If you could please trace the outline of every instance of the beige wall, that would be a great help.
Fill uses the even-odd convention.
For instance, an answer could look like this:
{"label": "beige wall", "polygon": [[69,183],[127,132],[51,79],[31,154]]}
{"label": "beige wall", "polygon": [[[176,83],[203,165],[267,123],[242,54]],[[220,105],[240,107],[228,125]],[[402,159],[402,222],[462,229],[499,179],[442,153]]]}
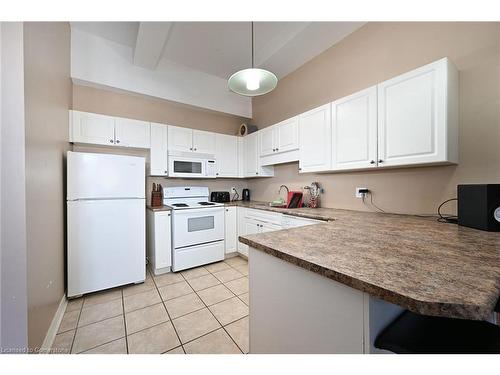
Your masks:
{"label": "beige wall", "polygon": [[29,346],[33,348],[41,345],[65,291],[65,153],[69,148],[68,139],[68,109],[71,104],[70,57],[70,31],[68,23],[25,23],[24,29],[25,77],[26,155],[26,195],[28,264],[28,336]]}
{"label": "beige wall", "polygon": [[243,118],[164,100],[125,92],[114,91],[84,86],[73,85],[73,109],[77,110],[135,119],[197,129],[235,135],[240,124],[249,120]]}
{"label": "beige wall", "polygon": [[[154,98],[137,95],[130,93],[113,91],[90,87],[73,85],[73,109],[78,110],[136,119],[173,125],[228,134],[236,134],[240,124],[249,120],[247,119],[207,110]],[[189,185],[208,186],[211,191],[229,191],[232,186],[236,187],[241,196],[241,189],[247,187],[247,181],[236,179],[199,180],[169,179],[158,177],[148,177],[146,183],[147,199],[149,204],[151,187],[153,182],[162,184],[162,186],[184,186]],[[148,158],[149,152],[141,150],[134,150],[123,148],[109,148],[81,146],[75,145],[72,150],[84,152],[99,152],[141,156]]]}
{"label": "beige wall", "polygon": [[500,23],[369,23],[280,81],[276,90],[269,94],[253,99],[254,122],[260,127],[267,126],[320,105],[324,104],[448,55],[460,71],[460,162],[459,166],[448,166],[331,174],[310,174],[298,175],[297,163],[276,167],[276,178],[252,180],[248,183],[254,199],[270,200],[275,198],[280,184],[285,183],[294,189],[318,180],[324,188],[323,205],[327,207],[358,209],[369,209],[353,196],[355,187],[368,187],[373,191],[376,204],[389,211],[411,213],[434,213],[439,202],[455,196],[457,183],[480,182],[500,182]]}
{"label": "beige wall", "polygon": [[0,22],[0,221],[1,225],[0,236],[0,325],[1,329],[0,342],[0,351],[8,353],[9,348],[13,352],[23,352],[27,347],[28,338],[27,307],[27,268],[26,264],[27,252],[26,240],[25,161],[25,114],[23,50],[23,24],[19,22]]}

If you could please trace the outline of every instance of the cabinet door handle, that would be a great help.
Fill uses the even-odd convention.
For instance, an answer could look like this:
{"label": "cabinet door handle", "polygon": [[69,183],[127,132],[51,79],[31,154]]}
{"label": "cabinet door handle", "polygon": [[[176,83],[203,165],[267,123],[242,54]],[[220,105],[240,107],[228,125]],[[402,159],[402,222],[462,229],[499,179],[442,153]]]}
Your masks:
{"label": "cabinet door handle", "polygon": [[276,152],[277,151],[280,149],[276,148]]}
{"label": "cabinet door handle", "polygon": [[190,150],[192,151],[193,149],[191,146]]}
{"label": "cabinet door handle", "polygon": [[303,168],[299,168],[299,171],[303,170],[301,169]]}
{"label": "cabinet door handle", "polygon": [[114,143],[113,139],[110,139],[109,141],[110,143]]}
{"label": "cabinet door handle", "polygon": [[384,160],[380,159],[379,158],[378,163],[383,163],[383,161]]}
{"label": "cabinet door handle", "polygon": [[371,159],[370,164],[375,164],[375,162],[376,161],[372,160]]}
{"label": "cabinet door handle", "polygon": [[274,152],[277,150],[274,148],[271,150]]}
{"label": "cabinet door handle", "polygon": [[197,151],[197,148],[194,148],[194,151]]}
{"label": "cabinet door handle", "polygon": [[120,140],[116,140],[117,145],[119,142],[120,144]]}
{"label": "cabinet door handle", "polygon": [[166,174],[169,172],[166,170],[163,172]]}

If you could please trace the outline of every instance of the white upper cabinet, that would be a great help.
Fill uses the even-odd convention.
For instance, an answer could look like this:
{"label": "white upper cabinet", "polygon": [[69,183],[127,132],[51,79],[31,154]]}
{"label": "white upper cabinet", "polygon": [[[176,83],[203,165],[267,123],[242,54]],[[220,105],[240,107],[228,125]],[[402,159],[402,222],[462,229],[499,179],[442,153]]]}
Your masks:
{"label": "white upper cabinet", "polygon": [[180,127],[172,126],[168,126],[168,147],[169,151],[174,151],[189,152],[193,151],[193,130],[189,128]]}
{"label": "white upper cabinet", "polygon": [[71,120],[70,125],[70,141],[72,142],[114,146],[141,148],[150,148],[150,123],[142,121],[114,117],[91,113],[76,111],[70,111]]}
{"label": "white upper cabinet", "polygon": [[193,150],[194,152],[210,154],[215,154],[216,133],[204,131],[197,130],[193,130]]}
{"label": "white upper cabinet", "polygon": [[258,165],[257,161],[258,157],[257,155],[258,149],[258,133],[253,133],[244,137],[243,141],[244,153],[244,177],[252,177],[258,175]]}
{"label": "white upper cabinet", "polygon": [[150,148],[150,123],[142,121],[122,118],[115,118],[115,144],[119,146],[139,148]]}
{"label": "white upper cabinet", "polygon": [[163,124],[151,123],[151,140],[150,144],[151,148],[150,153],[150,175],[155,176],[168,176],[168,126]]}
{"label": "white upper cabinet", "polygon": [[378,85],[378,167],[384,167],[439,163],[458,163],[458,72],[448,59],[445,58],[389,80]]}
{"label": "white upper cabinet", "polygon": [[245,146],[244,137],[239,137],[238,135],[237,139],[238,155],[238,177],[241,178],[245,177]]}
{"label": "white upper cabinet", "polygon": [[276,148],[275,143],[276,145],[276,136],[277,130],[276,126],[271,126],[258,131],[258,136],[260,144],[260,157],[271,155],[275,152]]}
{"label": "white upper cabinet", "polygon": [[331,169],[331,105],[329,103],[299,115],[299,142],[300,146],[299,161],[299,170],[301,173],[308,172],[322,171]]}
{"label": "white upper cabinet", "polygon": [[377,166],[377,86],[372,87],[338,100],[332,103],[332,170],[338,170],[368,168]]}
{"label": "white upper cabinet", "polygon": [[255,132],[244,137],[243,140],[243,166],[244,170],[243,175],[245,177],[269,177],[274,176],[274,167],[270,166],[262,166],[260,160],[260,156],[259,133]]}
{"label": "white upper cabinet", "polygon": [[211,154],[215,154],[215,137],[216,133],[190,129],[190,128],[179,127],[173,126],[169,126],[168,140],[169,144],[168,145],[169,151],[194,152]]}
{"label": "white upper cabinet", "polygon": [[280,153],[292,151],[299,149],[299,134],[298,117],[293,117],[293,118],[286,120],[282,122],[277,125],[276,140],[275,144],[276,148],[276,152]]}
{"label": "white upper cabinet", "polygon": [[277,124],[263,129],[259,131],[260,158],[281,153],[298,150],[299,146],[298,116],[281,122]]}
{"label": "white upper cabinet", "polygon": [[114,117],[91,113],[76,111],[70,111],[70,142],[85,143],[101,145],[115,145],[115,119]]}
{"label": "white upper cabinet", "polygon": [[224,134],[215,134],[215,153],[217,165],[217,170],[216,177],[229,177],[236,178],[239,176],[238,145],[238,137]]}

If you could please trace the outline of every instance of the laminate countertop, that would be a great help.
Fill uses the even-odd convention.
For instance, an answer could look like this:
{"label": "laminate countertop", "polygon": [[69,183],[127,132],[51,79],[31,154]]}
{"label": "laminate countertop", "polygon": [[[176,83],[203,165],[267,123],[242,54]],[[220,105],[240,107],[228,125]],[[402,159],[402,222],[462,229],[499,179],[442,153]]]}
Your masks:
{"label": "laminate countertop", "polygon": [[171,211],[171,208],[168,206],[163,206],[165,205],[160,206],[156,206],[154,207],[150,205],[147,205],[146,208],[154,212],[163,211]]}
{"label": "laminate countertop", "polygon": [[236,203],[239,206],[262,209],[330,221],[320,224],[238,237],[241,242],[266,253],[306,269],[417,313],[428,315],[483,320],[490,318],[500,294],[500,233],[486,232],[451,224],[439,223],[434,219],[403,215],[363,212],[335,209],[290,209],[264,208],[259,202]]}
{"label": "laminate countertop", "polygon": [[290,209],[286,208],[269,206],[269,203],[265,202],[255,201],[243,201],[239,200],[225,203],[226,206],[234,206],[250,208],[257,209],[285,214],[300,217],[318,220],[327,221],[335,220],[334,210],[329,208],[308,208],[306,207]]}

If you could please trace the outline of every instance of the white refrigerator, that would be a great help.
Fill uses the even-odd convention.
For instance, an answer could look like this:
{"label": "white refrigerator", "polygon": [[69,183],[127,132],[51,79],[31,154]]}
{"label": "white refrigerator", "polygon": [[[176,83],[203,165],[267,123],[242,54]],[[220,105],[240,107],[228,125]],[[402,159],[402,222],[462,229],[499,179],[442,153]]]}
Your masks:
{"label": "white refrigerator", "polygon": [[73,152],[67,152],[67,236],[68,246],[67,261],[68,283],[68,298],[131,283],[136,283],[145,281],[145,161],[143,157],[124,156],[108,154]]}

